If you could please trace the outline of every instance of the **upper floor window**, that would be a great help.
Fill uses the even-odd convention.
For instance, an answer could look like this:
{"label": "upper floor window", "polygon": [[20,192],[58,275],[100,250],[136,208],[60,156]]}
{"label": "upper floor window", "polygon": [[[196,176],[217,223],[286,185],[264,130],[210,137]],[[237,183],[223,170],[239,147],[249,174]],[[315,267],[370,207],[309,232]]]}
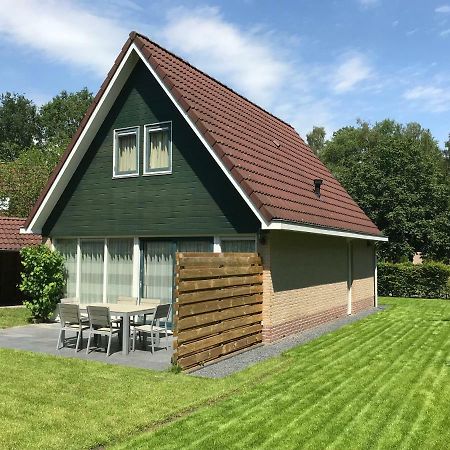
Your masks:
{"label": "upper floor window", "polygon": [[147,125],[144,128],[145,135],[144,142],[144,174],[149,175],[171,173],[172,169],[172,146],[171,125],[170,121],[162,123]]}
{"label": "upper floor window", "polygon": [[114,131],[114,164],[113,173],[115,177],[137,176],[139,173],[139,127],[133,127],[131,128],[119,129]]}

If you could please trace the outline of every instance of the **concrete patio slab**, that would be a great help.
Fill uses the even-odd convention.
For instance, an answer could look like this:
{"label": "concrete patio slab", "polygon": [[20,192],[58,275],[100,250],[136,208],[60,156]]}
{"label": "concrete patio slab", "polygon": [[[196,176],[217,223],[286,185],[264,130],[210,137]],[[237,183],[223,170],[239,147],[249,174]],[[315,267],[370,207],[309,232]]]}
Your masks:
{"label": "concrete patio slab", "polygon": [[[148,347],[146,351],[142,347],[137,348],[135,352],[131,352],[127,355],[123,355],[117,337],[113,338],[110,357],[106,357],[105,346],[106,338],[104,338],[102,343],[103,347],[96,350],[93,348],[89,355],[86,355],[87,338],[87,333],[83,333],[83,348],[80,352],[75,352],[75,333],[67,333],[67,346],[60,350],[56,350],[56,346],[60,327],[58,323],[52,324],[41,324],[21,326],[3,329],[0,329],[0,348],[5,348],[43,353],[64,357],[105,362],[106,363],[160,371],[168,369],[171,365],[172,345],[172,339],[170,338],[170,345],[168,350],[156,348],[153,355]],[[161,339],[161,344],[164,345],[164,339]]]}

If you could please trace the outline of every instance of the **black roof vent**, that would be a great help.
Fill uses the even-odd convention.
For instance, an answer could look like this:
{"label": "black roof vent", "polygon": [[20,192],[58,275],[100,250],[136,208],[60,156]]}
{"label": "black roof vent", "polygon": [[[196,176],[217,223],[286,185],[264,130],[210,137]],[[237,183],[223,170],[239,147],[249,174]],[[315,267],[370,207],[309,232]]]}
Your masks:
{"label": "black roof vent", "polygon": [[320,198],[321,194],[321,186],[323,182],[323,180],[321,179],[314,179],[314,192],[317,197]]}

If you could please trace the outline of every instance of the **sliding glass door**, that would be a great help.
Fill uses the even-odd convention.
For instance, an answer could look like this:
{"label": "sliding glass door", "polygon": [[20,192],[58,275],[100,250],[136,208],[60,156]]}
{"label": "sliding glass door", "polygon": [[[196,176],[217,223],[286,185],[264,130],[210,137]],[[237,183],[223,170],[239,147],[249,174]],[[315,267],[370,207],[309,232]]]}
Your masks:
{"label": "sliding glass door", "polygon": [[141,287],[141,297],[146,298],[157,299],[164,303],[172,302],[174,275],[174,267],[176,246],[174,241],[165,241],[145,240],[142,244]]}
{"label": "sliding glass door", "polygon": [[108,239],[107,244],[108,255],[107,266],[107,280],[106,297],[108,303],[117,303],[117,299],[122,296],[131,297],[133,289],[133,239]]}
{"label": "sliding glass door", "polygon": [[142,240],[141,275],[141,297],[146,298],[158,299],[163,302],[172,302],[173,298],[175,259],[175,255],[176,251],[185,252],[213,252],[213,239],[204,239],[149,240]]}
{"label": "sliding glass door", "polygon": [[104,239],[100,240],[81,240],[80,246],[81,248],[80,275],[80,303],[94,303],[103,301],[104,261]]}

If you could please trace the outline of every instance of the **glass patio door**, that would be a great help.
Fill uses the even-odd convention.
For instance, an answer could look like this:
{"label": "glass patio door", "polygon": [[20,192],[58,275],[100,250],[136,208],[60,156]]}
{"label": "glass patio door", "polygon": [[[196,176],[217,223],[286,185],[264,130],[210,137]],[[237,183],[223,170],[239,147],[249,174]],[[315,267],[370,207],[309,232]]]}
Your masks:
{"label": "glass patio door", "polygon": [[167,241],[144,240],[142,243],[142,251],[141,256],[142,260],[141,269],[141,297],[145,298],[158,299],[163,303],[172,303],[173,295],[174,273],[175,255],[176,247],[175,242]]}

